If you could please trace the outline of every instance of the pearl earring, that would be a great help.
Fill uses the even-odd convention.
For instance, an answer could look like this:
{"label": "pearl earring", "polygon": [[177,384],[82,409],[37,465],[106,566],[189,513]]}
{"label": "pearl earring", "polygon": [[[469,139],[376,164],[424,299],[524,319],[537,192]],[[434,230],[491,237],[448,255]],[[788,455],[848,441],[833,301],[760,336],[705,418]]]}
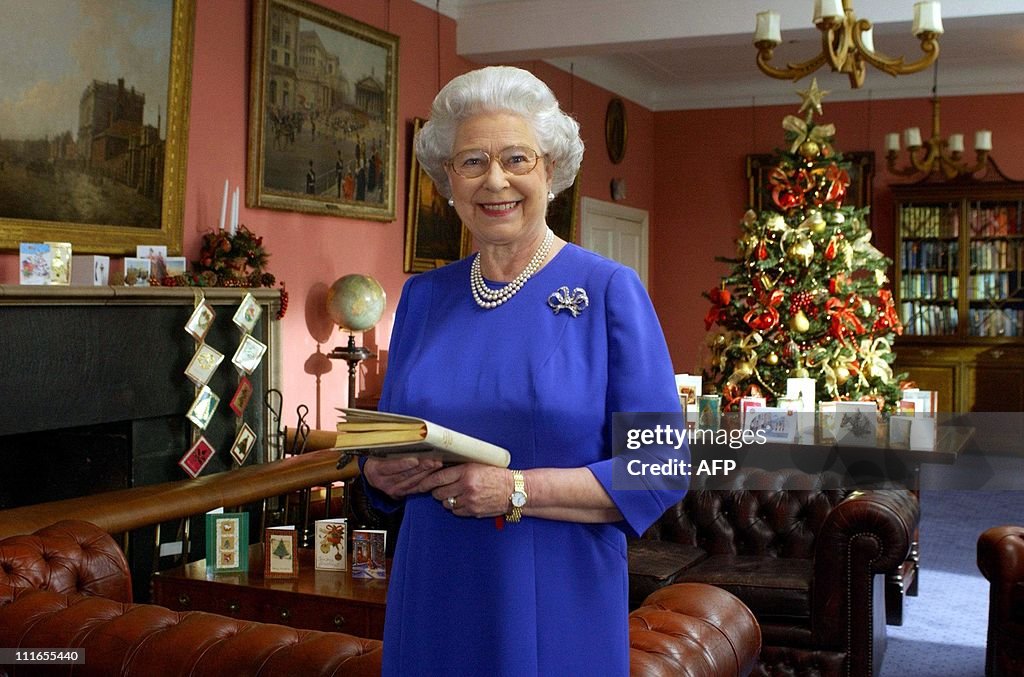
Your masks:
{"label": "pearl earring", "polygon": [[547,195],[547,198],[549,201],[553,201],[555,197],[555,195],[553,192],[549,191]]}
{"label": "pearl earring", "polygon": [[453,198],[449,198],[447,202],[449,207],[453,207],[455,206],[455,202]]}

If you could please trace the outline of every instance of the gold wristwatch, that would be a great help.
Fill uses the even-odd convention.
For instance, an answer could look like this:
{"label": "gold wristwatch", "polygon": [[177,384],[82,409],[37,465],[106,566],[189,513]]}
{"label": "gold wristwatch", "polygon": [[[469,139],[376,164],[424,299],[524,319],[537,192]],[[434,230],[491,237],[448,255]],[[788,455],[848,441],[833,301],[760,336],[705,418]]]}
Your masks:
{"label": "gold wristwatch", "polygon": [[514,523],[520,522],[522,515],[522,508],[526,505],[528,496],[525,489],[525,478],[523,472],[513,469],[512,473],[514,484],[514,488],[509,498],[511,506],[509,511],[505,516],[506,521]]}

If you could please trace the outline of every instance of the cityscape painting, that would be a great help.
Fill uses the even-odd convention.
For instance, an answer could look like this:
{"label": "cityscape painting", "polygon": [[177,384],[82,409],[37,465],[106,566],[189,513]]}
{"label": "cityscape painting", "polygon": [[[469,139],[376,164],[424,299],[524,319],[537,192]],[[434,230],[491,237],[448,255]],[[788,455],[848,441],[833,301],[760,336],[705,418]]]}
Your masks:
{"label": "cityscape painting", "polygon": [[395,191],[398,37],[303,0],[257,0],[253,12],[253,47],[250,89],[250,124],[247,205],[382,221],[395,219]]}
{"label": "cityscape painting", "polygon": [[4,87],[0,94],[0,249],[16,249],[20,242],[70,241],[75,253],[134,254],[138,245],[161,245],[177,255],[181,247],[187,124],[195,0],[35,0],[7,4],[0,27],[0,72],[4,73]]}

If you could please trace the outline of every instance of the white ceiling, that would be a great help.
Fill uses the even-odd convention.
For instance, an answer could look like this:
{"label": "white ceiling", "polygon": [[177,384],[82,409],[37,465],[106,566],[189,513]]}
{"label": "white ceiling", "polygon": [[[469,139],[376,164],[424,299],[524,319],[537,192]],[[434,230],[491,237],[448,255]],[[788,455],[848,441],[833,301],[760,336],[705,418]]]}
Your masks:
{"label": "white ceiling", "polygon": [[[821,35],[811,23],[813,0],[415,0],[457,21],[457,54],[480,64],[491,64],[542,60],[655,111],[792,103],[794,88],[809,85],[810,76],[797,85],[765,76],[757,69],[752,38],[756,12],[771,9],[781,12],[783,44],[775,50],[773,65],[803,61],[821,52]],[[1024,92],[1024,0],[943,0],[942,11],[945,33],[941,36],[938,78],[940,96]],[[911,34],[914,0],[851,0],[857,17],[873,22],[876,50],[914,62],[921,55],[919,43]],[[821,88],[831,90],[829,101],[919,97],[931,94],[934,69],[895,78],[869,66],[863,88],[852,90],[847,76],[830,72],[826,66],[815,73]]]}

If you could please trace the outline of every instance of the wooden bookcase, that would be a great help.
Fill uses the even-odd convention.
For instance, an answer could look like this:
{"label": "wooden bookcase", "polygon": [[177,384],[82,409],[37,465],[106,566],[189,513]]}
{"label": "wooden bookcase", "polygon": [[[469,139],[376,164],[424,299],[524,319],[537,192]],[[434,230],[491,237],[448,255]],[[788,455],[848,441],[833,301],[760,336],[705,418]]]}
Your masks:
{"label": "wooden bookcase", "polygon": [[1024,182],[956,182],[891,186],[895,208],[895,299],[905,330],[896,347],[898,371],[906,371],[921,387],[940,391],[940,410],[954,412],[981,411],[1024,411]]}

